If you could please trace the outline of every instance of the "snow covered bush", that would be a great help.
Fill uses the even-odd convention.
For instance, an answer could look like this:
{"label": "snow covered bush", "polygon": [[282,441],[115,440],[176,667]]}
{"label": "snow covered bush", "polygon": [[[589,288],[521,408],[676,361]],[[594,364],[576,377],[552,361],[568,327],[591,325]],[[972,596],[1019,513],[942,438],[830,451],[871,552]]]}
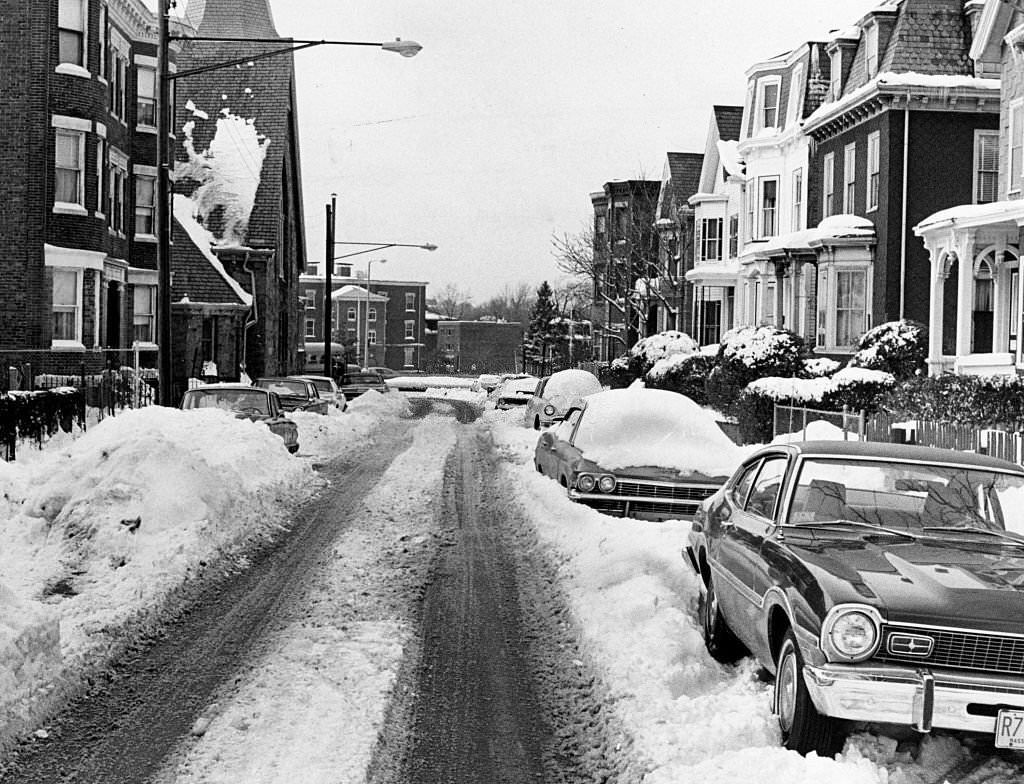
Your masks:
{"label": "snow covered bush", "polygon": [[632,364],[638,360],[626,355],[613,360],[610,364],[599,369],[598,376],[602,384],[614,389],[628,387],[639,377]]}
{"label": "snow covered bush", "polygon": [[803,376],[807,378],[816,378],[830,376],[836,373],[841,367],[840,363],[826,357],[811,357],[803,361]]}
{"label": "snow covered bush", "polygon": [[905,319],[881,324],[865,333],[860,339],[857,352],[850,359],[848,366],[885,371],[900,379],[923,374],[926,366],[927,352],[927,333],[925,325]]}
{"label": "snow covered bush", "polygon": [[894,377],[887,372],[858,368],[845,368],[832,376],[806,379],[768,377],[752,381],[746,390],[752,394],[760,395],[780,403],[840,412],[845,407],[852,410],[875,410],[881,396],[896,383]]}
{"label": "snow covered bush", "polygon": [[769,326],[739,328],[729,331],[722,338],[717,359],[717,365],[709,375],[706,387],[708,404],[729,415],[735,414],[733,410],[742,392],[751,381],[768,376],[793,377],[801,375],[807,352],[803,339],[795,333]]}
{"label": "snow covered bush", "polygon": [[774,436],[774,411],[775,401],[765,395],[750,391],[743,391],[732,406],[732,414],[736,420],[740,444],[760,444],[769,443]]}
{"label": "snow covered bush", "polygon": [[707,403],[706,388],[707,379],[717,363],[717,358],[700,353],[676,355],[658,360],[647,374],[646,379],[648,388],[664,389],[682,394],[702,405]]}
{"label": "snow covered bush", "polygon": [[1018,377],[985,377],[946,374],[936,377],[920,376],[906,380],[889,391],[879,402],[880,408],[894,415],[933,421],[961,423],[982,426],[1009,425],[1019,430],[1024,422],[1024,380]]}
{"label": "snow covered bush", "polygon": [[697,343],[685,333],[674,330],[668,330],[643,338],[636,343],[630,351],[631,356],[642,358],[645,375],[660,360],[682,355],[691,355],[698,351]]}

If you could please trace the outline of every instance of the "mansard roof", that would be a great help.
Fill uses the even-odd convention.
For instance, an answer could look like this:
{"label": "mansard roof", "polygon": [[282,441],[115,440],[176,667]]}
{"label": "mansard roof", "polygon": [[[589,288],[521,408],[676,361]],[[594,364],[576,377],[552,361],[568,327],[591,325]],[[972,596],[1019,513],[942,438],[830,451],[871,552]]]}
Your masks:
{"label": "mansard roof", "polygon": [[197,35],[204,37],[219,37],[278,38],[268,0],[191,0],[188,6],[187,15],[191,23],[197,27]]}
{"label": "mansard roof", "polygon": [[714,105],[713,110],[714,120],[719,132],[719,139],[723,141],[734,141],[739,140],[741,131],[743,111],[743,106],[732,106]]}

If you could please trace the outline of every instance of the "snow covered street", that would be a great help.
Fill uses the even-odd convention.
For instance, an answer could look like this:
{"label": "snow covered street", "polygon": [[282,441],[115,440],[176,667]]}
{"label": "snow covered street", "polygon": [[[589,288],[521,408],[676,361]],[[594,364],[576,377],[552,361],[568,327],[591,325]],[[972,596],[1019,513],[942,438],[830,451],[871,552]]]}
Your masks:
{"label": "snow covered street", "polygon": [[[299,414],[301,453],[292,458],[262,426],[210,413],[147,409],[106,420],[70,444],[0,468],[4,496],[0,510],[0,644],[5,652],[0,669],[0,708],[6,748],[36,751],[58,741],[52,713],[137,639],[147,637],[190,591],[184,589],[246,566],[255,548],[283,531],[300,501],[317,491],[345,493],[345,487],[325,487],[319,467],[341,453],[356,457],[389,434],[409,432],[409,440],[360,503],[351,523],[302,579],[297,600],[283,604],[234,680],[216,693],[154,779],[162,784],[253,782],[376,782],[390,780],[379,769],[393,698],[417,635],[415,606],[442,538],[439,511],[447,459],[464,424],[437,413],[409,423],[409,398],[368,393],[342,415]],[[688,523],[653,523],[605,516],[567,500],[564,489],[534,471],[532,453],[538,434],[521,426],[521,411],[487,411],[474,427],[489,432],[497,452],[496,504],[513,512],[522,527],[514,536],[520,555],[545,562],[568,611],[544,604],[532,606],[573,638],[574,650],[566,664],[597,676],[590,693],[623,736],[613,744],[622,781],[732,783],[752,778],[771,784],[829,781],[841,784],[938,784],[946,779],[1007,784],[1020,780],[1019,759],[976,754],[966,736],[885,735],[878,726],[856,733],[836,760],[802,756],[781,748],[770,706],[771,689],[749,659],[734,667],[717,664],[706,654],[696,613],[697,582],[680,556]],[[481,395],[451,390],[447,399],[484,407]]]}

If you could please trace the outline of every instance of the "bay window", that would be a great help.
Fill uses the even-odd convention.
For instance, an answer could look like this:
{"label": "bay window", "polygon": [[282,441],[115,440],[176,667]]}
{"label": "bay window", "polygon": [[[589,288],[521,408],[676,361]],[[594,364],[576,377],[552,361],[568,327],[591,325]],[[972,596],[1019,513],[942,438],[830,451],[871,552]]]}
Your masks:
{"label": "bay window", "polygon": [[722,240],[722,218],[704,218],[701,222],[700,250],[699,261],[716,261],[721,260]]}
{"label": "bay window", "polygon": [[55,135],[55,202],[84,207],[84,132],[58,128]]}
{"label": "bay window", "polygon": [[85,44],[87,25],[86,0],[59,0],[58,9],[58,42],[59,62],[86,68]]}
{"label": "bay window", "polygon": [[771,237],[777,234],[778,185],[778,177],[760,178],[760,237]]}

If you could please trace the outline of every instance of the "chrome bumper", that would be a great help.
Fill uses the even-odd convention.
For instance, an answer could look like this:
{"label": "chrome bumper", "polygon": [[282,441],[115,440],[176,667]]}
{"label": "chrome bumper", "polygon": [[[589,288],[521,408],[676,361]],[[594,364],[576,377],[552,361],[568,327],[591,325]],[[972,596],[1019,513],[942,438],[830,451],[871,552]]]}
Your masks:
{"label": "chrome bumper", "polygon": [[[905,668],[886,666],[827,664],[822,666],[804,666],[804,678],[812,700],[820,713],[841,719],[909,725],[923,733],[935,728],[995,733],[996,706],[1024,709],[1024,678],[976,675],[954,671]],[[976,715],[985,710],[992,715]]]}
{"label": "chrome bumper", "polygon": [[[667,498],[654,496],[622,496],[614,494],[594,493],[585,493],[570,487],[567,494],[571,500],[594,507],[601,511],[605,511],[602,506],[622,505],[622,514],[627,517],[652,521],[683,520],[691,519],[699,505],[700,501]],[[635,508],[646,503],[648,508]]]}

